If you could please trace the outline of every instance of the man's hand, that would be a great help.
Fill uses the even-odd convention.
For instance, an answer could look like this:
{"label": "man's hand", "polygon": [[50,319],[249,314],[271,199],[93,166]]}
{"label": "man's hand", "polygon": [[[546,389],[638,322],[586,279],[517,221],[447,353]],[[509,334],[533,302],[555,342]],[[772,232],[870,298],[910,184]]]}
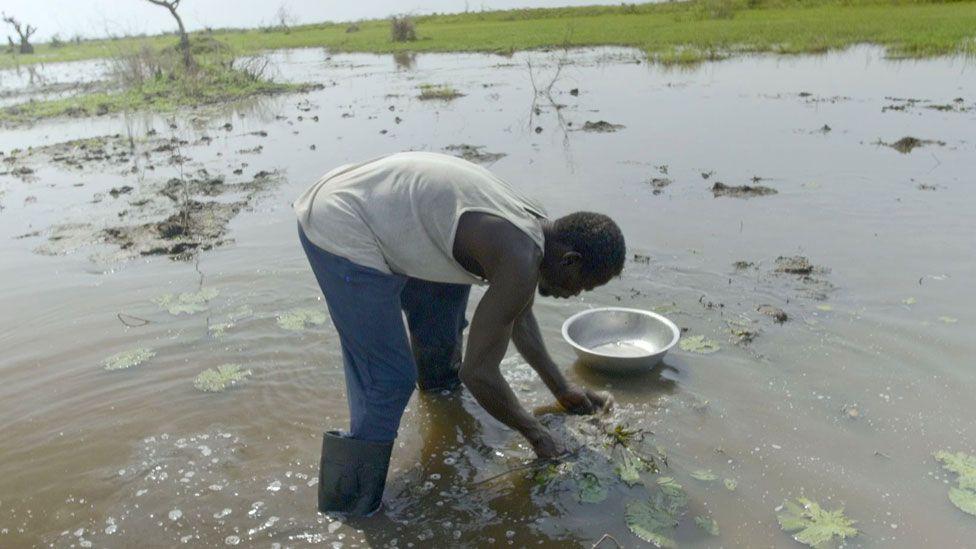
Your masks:
{"label": "man's hand", "polygon": [[544,427],[540,426],[538,428],[527,434],[526,437],[532,445],[536,454],[539,459],[556,459],[568,453],[565,446],[555,438],[549,430]]}
{"label": "man's hand", "polygon": [[609,393],[598,393],[588,389],[570,385],[565,391],[556,396],[559,403],[567,412],[574,414],[586,415],[601,412],[611,398]]}

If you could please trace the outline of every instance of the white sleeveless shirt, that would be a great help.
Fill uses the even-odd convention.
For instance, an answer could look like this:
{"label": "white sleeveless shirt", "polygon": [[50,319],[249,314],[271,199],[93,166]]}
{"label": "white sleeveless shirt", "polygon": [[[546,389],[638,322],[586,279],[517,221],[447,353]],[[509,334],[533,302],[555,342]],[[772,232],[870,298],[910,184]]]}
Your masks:
{"label": "white sleeveless shirt", "polygon": [[524,232],[544,251],[544,238],[540,221],[546,217],[545,211],[534,202],[524,197],[485,168],[453,156],[427,152],[404,152],[381,157],[359,164],[345,165],[329,172],[302,194],[293,206],[303,230],[310,241],[320,248],[358,264],[386,273],[395,273],[429,281],[462,284],[487,284],[484,280],[463,268],[452,255],[458,220],[464,212],[483,212],[505,219]]}

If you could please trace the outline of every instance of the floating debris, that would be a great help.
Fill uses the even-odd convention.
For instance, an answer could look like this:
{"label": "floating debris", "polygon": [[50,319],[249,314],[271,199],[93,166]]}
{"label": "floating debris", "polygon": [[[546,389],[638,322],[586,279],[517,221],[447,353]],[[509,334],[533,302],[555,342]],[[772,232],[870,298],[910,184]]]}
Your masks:
{"label": "floating debris", "polygon": [[447,145],[444,150],[451,152],[454,155],[469,161],[481,164],[491,164],[506,156],[506,153],[493,153],[484,151],[485,147],[466,144]]}
{"label": "floating debris", "polygon": [[139,365],[154,357],[157,354],[152,350],[148,348],[138,348],[116,354],[104,360],[103,365],[104,369],[111,371],[126,369]]}
{"label": "floating debris", "polygon": [[716,182],[711,188],[714,197],[726,196],[738,198],[746,198],[776,194],[779,192],[775,189],[760,185],[752,185],[730,186],[720,182]]}
{"label": "floating debris", "polygon": [[779,256],[775,261],[775,272],[782,273],[804,275],[809,275],[814,271],[814,267],[806,257],[802,256]]}
{"label": "floating debris", "polygon": [[783,323],[788,320],[788,316],[786,312],[779,308],[772,305],[764,304],[757,307],[757,311],[762,314],[773,318],[777,323]]}
{"label": "floating debris", "polygon": [[802,497],[795,502],[787,501],[777,509],[777,520],[784,531],[791,533],[796,541],[812,547],[821,547],[831,542],[835,537],[839,537],[841,541],[849,537],[854,537],[860,532],[852,526],[856,523],[844,515],[843,508],[832,511],[823,510],[818,503]]}
{"label": "floating debris", "polygon": [[327,319],[326,313],[320,308],[297,308],[281,314],[277,316],[277,324],[284,329],[294,331],[300,331],[312,326],[317,326],[325,323]]}
{"label": "floating debris", "polygon": [[614,124],[602,120],[594,122],[590,121],[586,121],[579,131],[602,133],[612,133],[624,128],[624,125]]}
{"label": "floating debris", "polygon": [[421,84],[418,99],[423,100],[433,100],[450,101],[465,95],[448,85]]}
{"label": "floating debris", "polygon": [[878,143],[892,148],[903,154],[909,154],[913,149],[924,146],[933,145],[944,146],[946,143],[942,141],[934,140],[920,139],[910,136],[906,136],[893,143],[887,143],[879,140]]}
{"label": "floating debris", "polygon": [[153,300],[160,308],[167,311],[172,315],[191,314],[207,310],[209,301],[215,298],[219,293],[218,289],[210,288],[206,288],[197,292],[176,294],[166,294],[158,297]]}
{"label": "floating debris", "polygon": [[731,491],[735,491],[737,487],[738,483],[737,479],[729,478],[724,479],[724,484],[727,490]]}
{"label": "floating debris", "polygon": [[683,351],[701,354],[711,354],[720,350],[720,345],[716,342],[710,339],[706,339],[704,335],[698,335],[681,339],[679,346]]}
{"label": "floating debris", "polygon": [[236,364],[223,364],[214,369],[208,369],[200,373],[194,380],[193,384],[196,389],[206,392],[222,392],[228,387],[246,379],[252,374],[251,370],[242,370],[240,365]]}

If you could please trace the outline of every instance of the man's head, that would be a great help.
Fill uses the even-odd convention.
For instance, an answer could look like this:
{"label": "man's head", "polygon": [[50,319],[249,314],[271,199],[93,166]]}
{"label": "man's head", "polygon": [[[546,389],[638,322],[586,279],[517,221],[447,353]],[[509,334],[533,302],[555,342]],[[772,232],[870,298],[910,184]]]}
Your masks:
{"label": "man's head", "polygon": [[615,222],[605,215],[589,212],[577,212],[557,219],[547,227],[544,256],[540,267],[539,292],[541,296],[569,297],[605,284],[621,273],[625,261],[626,253],[624,237]]}

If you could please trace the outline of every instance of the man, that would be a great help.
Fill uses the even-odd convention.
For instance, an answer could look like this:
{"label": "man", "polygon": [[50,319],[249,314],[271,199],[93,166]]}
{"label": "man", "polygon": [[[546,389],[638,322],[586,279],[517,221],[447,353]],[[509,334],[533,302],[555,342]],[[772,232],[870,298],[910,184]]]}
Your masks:
{"label": "man", "polygon": [[[510,340],[567,411],[590,414],[604,405],[603,397],[568,383],[547,352],[531,307],[536,287],[541,295],[566,298],[604,284],[621,272],[625,257],[625,242],[617,225],[606,216],[582,211],[550,222],[542,209],[484,168],[452,156],[423,152],[406,152],[341,167],[326,174],[295,202],[300,239],[327,304],[342,345],[351,427],[349,433],[326,432],[323,441],[319,488],[319,511],[369,516],[379,508],[392,448],[401,417],[415,384],[423,391],[453,390],[463,383],[490,415],[524,435],[540,458],[555,458],[566,451],[538,420],[524,410],[498,368]],[[472,319],[466,356],[461,352],[467,300],[471,284],[489,285]],[[402,323],[405,312],[409,334]]]}

